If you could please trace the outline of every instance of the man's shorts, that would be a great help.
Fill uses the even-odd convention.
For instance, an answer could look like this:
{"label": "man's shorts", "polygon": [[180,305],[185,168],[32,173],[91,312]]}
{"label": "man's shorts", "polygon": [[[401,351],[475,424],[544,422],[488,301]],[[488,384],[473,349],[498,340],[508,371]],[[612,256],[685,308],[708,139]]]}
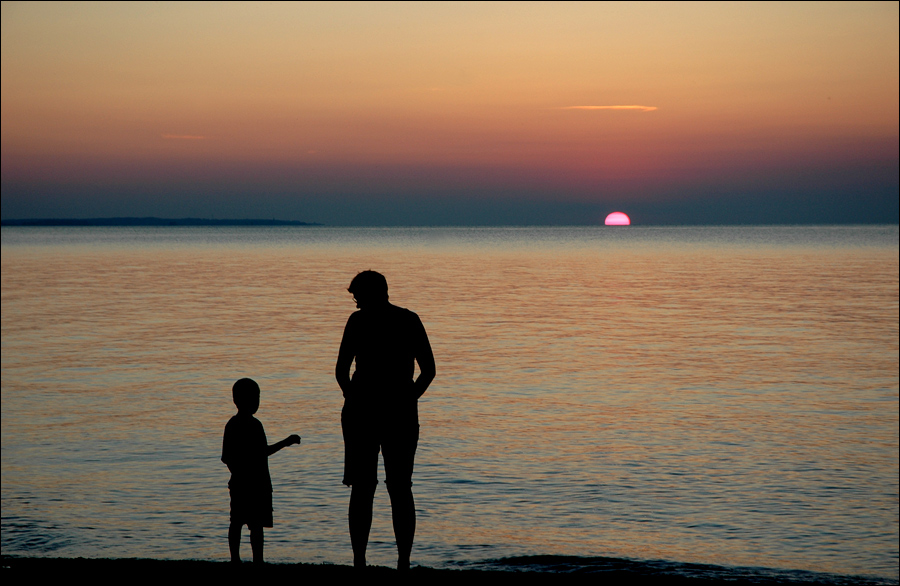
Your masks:
{"label": "man's shorts", "polygon": [[345,459],[343,485],[376,486],[378,482],[377,473],[379,450],[383,455],[386,480],[389,487],[408,487],[412,485],[412,476],[419,433],[419,426],[416,419],[403,418],[407,421],[389,420],[375,416],[371,413],[354,412],[344,407],[341,419],[345,450]]}

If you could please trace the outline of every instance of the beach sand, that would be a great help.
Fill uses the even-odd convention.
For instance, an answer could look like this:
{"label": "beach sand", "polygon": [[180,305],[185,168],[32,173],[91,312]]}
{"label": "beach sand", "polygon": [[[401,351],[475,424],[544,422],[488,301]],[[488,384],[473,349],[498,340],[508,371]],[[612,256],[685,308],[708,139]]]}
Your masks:
{"label": "beach sand", "polygon": [[[226,562],[187,560],[54,558],[2,556],[2,576],[18,580],[57,579],[77,580],[82,577],[103,583],[115,581],[150,581],[174,583],[215,581],[227,583],[249,580],[288,580],[309,583],[342,583],[346,580],[357,580],[362,576],[350,566],[326,564],[267,564],[259,569],[248,562],[237,568]],[[466,569],[436,569],[414,566],[407,575],[401,576],[393,568],[370,566],[363,574],[366,580],[380,583],[381,579],[404,583],[439,584],[464,583],[468,586],[513,581],[518,584],[601,583],[605,586],[622,584],[697,585],[728,584],[733,586],[768,584],[860,584],[868,581],[823,579],[819,581],[809,576],[796,580],[786,580],[785,576],[775,577],[755,576],[751,578],[734,576],[728,578],[687,576],[655,571],[645,565],[641,570],[624,563],[620,568],[613,564],[600,571],[573,572],[497,571]]]}
{"label": "beach sand", "polygon": [[[130,582],[135,580],[172,583],[217,581],[223,584],[245,580],[298,581],[309,584],[329,583],[336,584],[359,579],[360,575],[352,566],[325,564],[266,564],[261,569],[248,562],[237,568],[226,562],[184,560],[52,558],[2,556],[2,576],[29,581],[42,578],[76,580],[82,577],[101,582],[126,581]],[[506,578],[536,584],[585,581],[589,576],[530,572],[497,572],[473,570],[440,570],[414,566],[407,576],[409,582],[433,584],[455,583],[484,584]],[[371,566],[365,570],[365,580],[377,583],[383,579],[396,582],[400,576],[393,568]],[[590,580],[595,583],[598,576],[592,575]]]}

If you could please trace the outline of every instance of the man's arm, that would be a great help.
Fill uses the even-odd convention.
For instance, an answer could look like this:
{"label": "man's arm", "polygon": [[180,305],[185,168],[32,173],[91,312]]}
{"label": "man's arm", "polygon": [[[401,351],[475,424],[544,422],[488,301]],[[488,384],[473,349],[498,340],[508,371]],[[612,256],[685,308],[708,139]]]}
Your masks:
{"label": "man's arm", "polygon": [[413,392],[416,399],[420,398],[424,394],[436,375],[436,370],[434,358],[428,337],[421,320],[417,319],[417,330],[415,349],[415,359],[418,364],[420,370],[420,374],[413,384]]}
{"label": "man's arm", "polygon": [[345,398],[346,398],[351,389],[350,369],[355,356],[353,351],[351,324],[352,315],[345,327],[340,347],[337,361],[335,369],[335,376]]}

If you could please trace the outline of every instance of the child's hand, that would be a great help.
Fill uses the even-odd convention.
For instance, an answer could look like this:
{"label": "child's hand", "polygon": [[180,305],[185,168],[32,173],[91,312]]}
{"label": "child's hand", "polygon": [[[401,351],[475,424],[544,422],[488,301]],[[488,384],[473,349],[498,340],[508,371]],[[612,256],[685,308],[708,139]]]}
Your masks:
{"label": "child's hand", "polygon": [[288,445],[293,445],[302,443],[301,442],[301,437],[295,434],[291,434],[287,439],[288,439]]}

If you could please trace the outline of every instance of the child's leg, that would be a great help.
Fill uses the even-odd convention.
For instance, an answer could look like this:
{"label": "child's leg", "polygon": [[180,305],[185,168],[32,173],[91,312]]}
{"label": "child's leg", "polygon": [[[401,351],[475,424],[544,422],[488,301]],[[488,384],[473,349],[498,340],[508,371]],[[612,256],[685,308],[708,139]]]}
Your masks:
{"label": "child's leg", "polygon": [[264,531],[262,525],[250,525],[250,538],[254,564],[264,564]]}
{"label": "child's leg", "polygon": [[241,563],[240,554],[240,546],[242,525],[232,521],[229,527],[228,534],[229,549],[231,556],[231,561],[234,563]]}

